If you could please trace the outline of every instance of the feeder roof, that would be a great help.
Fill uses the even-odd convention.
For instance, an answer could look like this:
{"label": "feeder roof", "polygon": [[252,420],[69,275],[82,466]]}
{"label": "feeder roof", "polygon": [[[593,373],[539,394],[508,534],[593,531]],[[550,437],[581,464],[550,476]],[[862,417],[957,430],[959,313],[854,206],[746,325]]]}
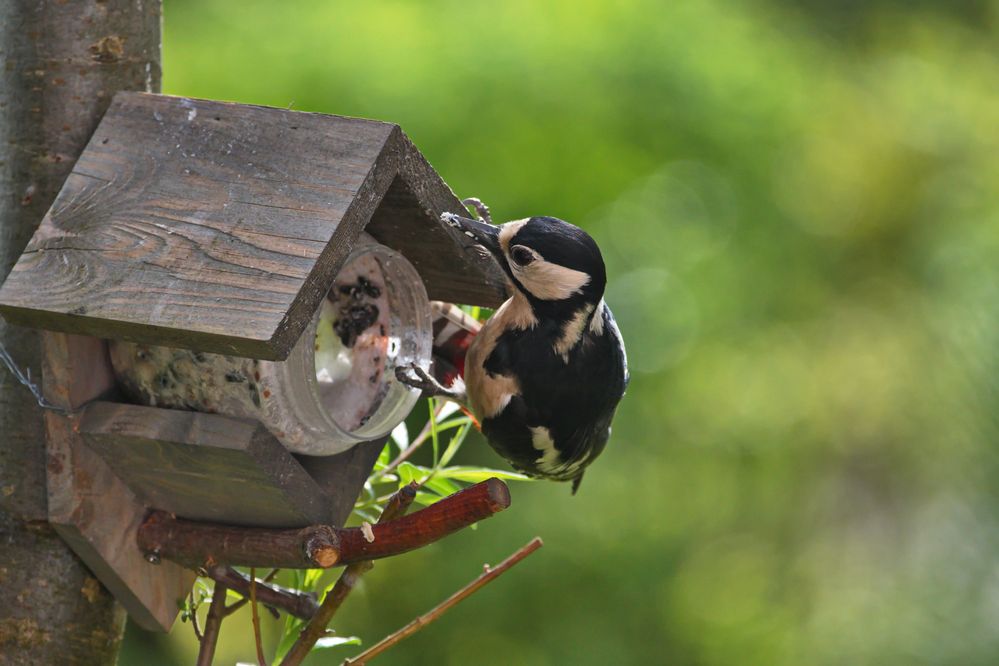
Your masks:
{"label": "feeder roof", "polygon": [[460,238],[438,219],[442,212],[464,213],[461,203],[397,125],[361,119],[143,93],[118,93],[52,206],[0,290],[0,313],[11,323],[44,329],[282,361],[306,327],[362,229],[404,255],[417,268],[432,299],[495,306],[503,299],[503,276],[489,260],[462,250]]}

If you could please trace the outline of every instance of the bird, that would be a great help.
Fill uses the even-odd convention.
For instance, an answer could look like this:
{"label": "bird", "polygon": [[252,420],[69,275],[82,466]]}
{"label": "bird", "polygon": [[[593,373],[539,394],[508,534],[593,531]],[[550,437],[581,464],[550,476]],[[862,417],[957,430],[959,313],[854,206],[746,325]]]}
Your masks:
{"label": "bird", "polygon": [[454,400],[468,407],[477,420],[488,443],[511,465],[528,476],[572,483],[572,494],[577,491],[586,468],[602,453],[609,439],[612,419],[630,381],[623,338],[604,296],[607,278],[602,254],[591,236],[575,225],[555,217],[538,216],[492,225],[488,207],[475,198],[462,202],[476,210],[478,220],[445,212],[440,218],[466,246],[491,255],[506,276],[508,298],[482,326],[469,345],[464,363],[464,378],[446,387],[414,363],[395,369],[399,380],[428,394]]}

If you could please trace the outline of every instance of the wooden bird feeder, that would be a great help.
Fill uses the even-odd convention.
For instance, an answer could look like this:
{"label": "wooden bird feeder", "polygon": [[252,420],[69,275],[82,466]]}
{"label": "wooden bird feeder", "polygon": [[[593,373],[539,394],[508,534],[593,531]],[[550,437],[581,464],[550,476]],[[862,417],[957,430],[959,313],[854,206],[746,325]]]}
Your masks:
{"label": "wooden bird feeder", "polygon": [[488,260],[463,251],[459,237],[438,219],[443,212],[464,213],[463,206],[397,125],[374,121],[126,91],[117,95],[45,218],[0,290],[0,313],[11,323],[43,330],[43,391],[56,410],[46,411],[49,520],[141,626],[168,631],[194,575],[171,562],[150,568],[135,543],[135,532],[150,508],[163,510],[184,518],[263,527],[299,527],[319,522],[342,526],[385,440],[365,442],[331,457],[294,456],[259,422],[214,414],[124,403],[109,362],[108,339],[265,360],[285,360],[305,331],[362,231],[404,256],[416,268],[430,298],[495,307],[503,298],[503,278]]}

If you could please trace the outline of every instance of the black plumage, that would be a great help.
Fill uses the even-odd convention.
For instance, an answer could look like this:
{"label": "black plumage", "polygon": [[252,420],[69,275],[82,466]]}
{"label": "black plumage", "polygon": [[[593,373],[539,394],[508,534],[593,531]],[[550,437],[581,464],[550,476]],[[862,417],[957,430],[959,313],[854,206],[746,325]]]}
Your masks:
{"label": "black plumage", "polygon": [[609,438],[611,420],[627,385],[628,377],[624,345],[610,309],[602,300],[607,276],[600,251],[593,239],[580,228],[553,217],[535,217],[495,227],[470,219],[449,217],[450,223],[492,253],[510,280],[510,298],[487,323],[470,347],[465,373],[469,401],[490,444],[515,467],[531,475],[578,484],[584,470],[603,450]]}
{"label": "black plumage", "polygon": [[[574,480],[603,450],[610,435],[610,426],[616,407],[626,388],[627,378],[624,350],[610,309],[604,306],[592,316],[602,316],[604,333],[598,336],[586,328],[580,343],[570,349],[567,363],[553,350],[553,341],[561,334],[560,319],[542,319],[535,328],[506,330],[483,365],[487,373],[517,376],[521,394],[512,396],[506,408],[494,417],[482,419],[482,430],[491,445],[517,468],[530,474],[560,480]],[[535,445],[532,427],[546,427],[560,459],[556,466],[542,467],[538,461],[543,458]]]}
{"label": "black plumage", "polygon": [[485,248],[496,260],[508,278],[509,299],[487,321],[469,346],[464,366],[465,393],[441,386],[423,370],[413,365],[414,380],[403,367],[396,371],[400,380],[429,392],[467,403],[480,422],[489,444],[516,468],[532,476],[572,482],[574,493],[586,468],[603,451],[610,436],[611,420],[629,381],[624,344],[612,314],[603,299],[607,273],[599,249],[591,237],[578,227],[553,217],[534,217],[498,226],[445,213],[441,218],[464,236],[466,245]]}

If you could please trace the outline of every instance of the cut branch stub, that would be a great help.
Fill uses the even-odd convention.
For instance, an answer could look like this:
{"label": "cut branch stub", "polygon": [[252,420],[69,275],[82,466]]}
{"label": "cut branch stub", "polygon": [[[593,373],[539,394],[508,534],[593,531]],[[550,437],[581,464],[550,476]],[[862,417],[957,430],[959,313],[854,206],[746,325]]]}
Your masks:
{"label": "cut branch stub", "polygon": [[318,525],[297,529],[245,528],[183,520],[161,511],[154,511],[138,529],[138,541],[140,549],[149,556],[168,559],[195,570],[222,564],[283,568],[326,568],[336,564],[339,552],[339,542],[335,529],[327,525]]}
{"label": "cut branch stub", "polygon": [[163,558],[193,569],[219,565],[287,568],[323,568],[396,555],[424,546],[507,508],[510,504],[509,489],[502,481],[492,478],[451,495],[422,510],[392,521],[371,526],[368,538],[362,528],[337,528],[327,525],[316,525],[300,529],[245,528],[183,520],[162,512],[153,512],[138,530],[138,545],[152,559]]}

